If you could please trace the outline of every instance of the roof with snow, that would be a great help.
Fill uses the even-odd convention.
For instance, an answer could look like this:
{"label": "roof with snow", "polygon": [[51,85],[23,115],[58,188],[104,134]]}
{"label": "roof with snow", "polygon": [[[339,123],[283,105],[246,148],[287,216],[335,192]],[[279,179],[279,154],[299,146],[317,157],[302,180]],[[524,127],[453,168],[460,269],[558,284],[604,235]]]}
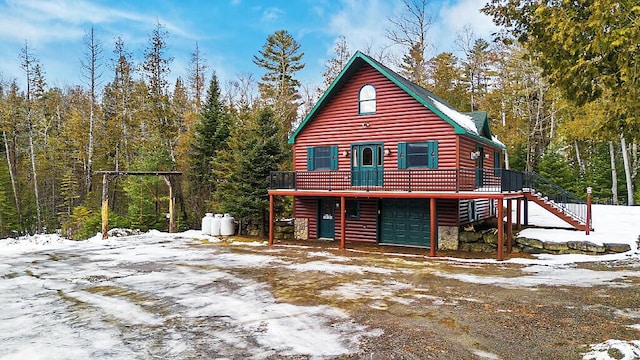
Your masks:
{"label": "roof with snow", "polygon": [[487,112],[461,113],[434,94],[393,71],[374,59],[361,52],[357,51],[302,122],[289,139],[289,143],[293,144],[296,137],[319,110],[333,98],[339,91],[363,65],[368,64],[442,119],[454,127],[455,133],[469,136],[481,142],[500,148],[505,148],[504,144],[490,133]]}

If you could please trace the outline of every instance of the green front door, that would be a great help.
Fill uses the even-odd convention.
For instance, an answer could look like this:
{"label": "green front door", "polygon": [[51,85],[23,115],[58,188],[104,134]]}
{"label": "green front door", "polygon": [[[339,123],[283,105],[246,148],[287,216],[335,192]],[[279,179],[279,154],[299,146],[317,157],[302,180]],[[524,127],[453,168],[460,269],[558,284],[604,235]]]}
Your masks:
{"label": "green front door", "polygon": [[352,162],[352,186],[363,186],[367,187],[372,186],[382,186],[383,182],[383,144],[358,144],[356,145],[352,145]]}
{"label": "green front door", "polygon": [[425,247],[430,247],[430,228],[429,199],[381,199],[380,218],[380,233],[379,242],[385,244],[401,245]]}
{"label": "green front door", "polygon": [[324,198],[319,201],[318,222],[318,231],[317,238],[334,238],[335,234],[335,222],[334,217],[335,205],[335,201],[332,199],[326,199]]}

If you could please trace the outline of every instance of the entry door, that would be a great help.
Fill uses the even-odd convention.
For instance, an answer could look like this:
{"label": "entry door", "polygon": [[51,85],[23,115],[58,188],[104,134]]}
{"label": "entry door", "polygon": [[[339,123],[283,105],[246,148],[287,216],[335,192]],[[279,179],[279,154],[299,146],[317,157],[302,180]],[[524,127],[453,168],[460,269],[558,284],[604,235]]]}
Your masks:
{"label": "entry door", "polygon": [[475,172],[475,177],[476,187],[479,188],[483,187],[483,178],[484,172],[483,168],[484,160],[484,151],[483,147],[478,147],[476,150],[479,154],[475,162],[476,171]]}
{"label": "entry door", "polygon": [[382,186],[383,182],[383,148],[382,144],[358,144],[356,145],[352,145],[352,186]]}
{"label": "entry door", "polygon": [[335,201],[332,199],[322,199],[319,201],[318,222],[318,231],[317,238],[334,238],[335,234],[335,222],[334,218],[335,206]]}

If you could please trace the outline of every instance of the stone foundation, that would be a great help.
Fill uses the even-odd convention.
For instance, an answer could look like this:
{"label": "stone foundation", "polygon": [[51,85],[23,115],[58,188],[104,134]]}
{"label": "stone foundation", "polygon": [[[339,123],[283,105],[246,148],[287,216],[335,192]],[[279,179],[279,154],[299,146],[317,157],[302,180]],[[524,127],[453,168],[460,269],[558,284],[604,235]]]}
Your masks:
{"label": "stone foundation", "polygon": [[459,246],[459,242],[458,239],[459,235],[459,231],[458,227],[444,226],[438,226],[438,250],[458,250]]}

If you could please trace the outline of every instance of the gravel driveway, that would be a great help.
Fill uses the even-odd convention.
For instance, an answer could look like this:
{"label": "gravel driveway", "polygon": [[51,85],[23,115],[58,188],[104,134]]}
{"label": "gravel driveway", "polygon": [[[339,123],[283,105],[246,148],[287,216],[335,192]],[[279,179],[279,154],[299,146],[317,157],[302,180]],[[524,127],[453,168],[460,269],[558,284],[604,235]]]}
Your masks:
{"label": "gravel driveway", "polygon": [[218,241],[191,232],[180,234],[151,233],[102,241],[71,242],[53,238],[29,248],[14,250],[16,242],[0,241],[0,359],[73,359],[88,358],[153,359],[157,358],[266,359],[599,359],[640,359],[640,262],[638,254],[607,262],[570,263],[521,258],[501,263],[461,258],[463,254],[443,254],[437,259],[427,258],[422,251],[360,246],[341,252],[332,243],[284,244],[268,247],[257,241]]}

